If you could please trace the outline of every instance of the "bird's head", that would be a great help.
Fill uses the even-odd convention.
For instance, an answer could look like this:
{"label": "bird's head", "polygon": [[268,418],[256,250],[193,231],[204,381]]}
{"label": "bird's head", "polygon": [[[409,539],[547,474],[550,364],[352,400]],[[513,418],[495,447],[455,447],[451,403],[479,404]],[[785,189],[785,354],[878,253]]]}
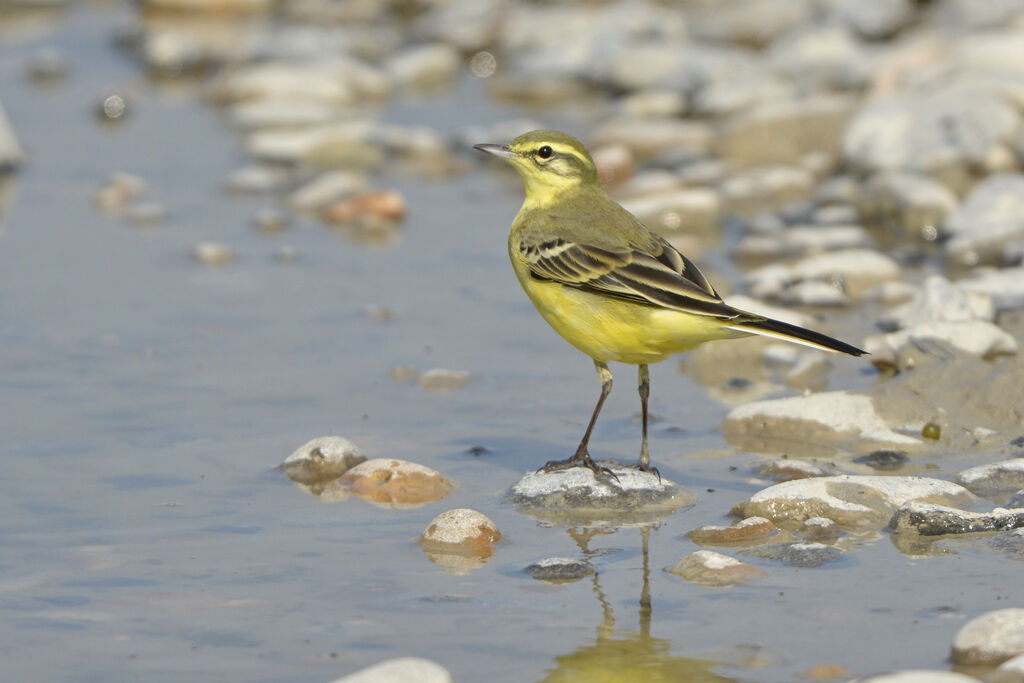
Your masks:
{"label": "bird's head", "polygon": [[480,144],[473,146],[479,150],[503,158],[514,166],[521,176],[526,193],[526,204],[532,206],[545,206],[570,195],[580,188],[600,187],[597,170],[592,158],[584,145],[570,135],[555,130],[536,130],[517,137],[507,145]]}

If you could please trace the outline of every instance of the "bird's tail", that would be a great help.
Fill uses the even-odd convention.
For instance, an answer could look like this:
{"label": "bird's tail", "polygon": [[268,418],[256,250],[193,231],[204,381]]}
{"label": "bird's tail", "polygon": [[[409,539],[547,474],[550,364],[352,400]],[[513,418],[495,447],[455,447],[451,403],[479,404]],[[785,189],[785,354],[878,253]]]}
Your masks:
{"label": "bird's tail", "polygon": [[745,314],[730,322],[727,327],[736,331],[772,337],[824,350],[841,352],[854,356],[865,355],[866,351],[821,333],[795,325],[768,318]]}

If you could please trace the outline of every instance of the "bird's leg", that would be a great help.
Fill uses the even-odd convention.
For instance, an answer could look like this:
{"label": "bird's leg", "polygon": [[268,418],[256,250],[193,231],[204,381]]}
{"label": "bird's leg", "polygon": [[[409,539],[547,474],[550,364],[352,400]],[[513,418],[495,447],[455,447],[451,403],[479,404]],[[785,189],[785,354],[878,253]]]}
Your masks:
{"label": "bird's leg", "polygon": [[649,384],[649,372],[647,363],[640,363],[638,373],[638,386],[641,403],[642,429],[642,443],[640,456],[636,464],[631,466],[641,471],[655,474],[660,481],[660,474],[657,468],[651,466],[648,448],[648,401],[650,389]]}
{"label": "bird's leg", "polygon": [[588,467],[597,475],[604,473],[618,480],[617,476],[608,468],[597,465],[589,455],[588,448],[590,437],[604,402],[611,391],[613,382],[612,375],[606,363],[595,360],[594,363],[601,382],[601,394],[598,400],[586,430],[574,456],[565,460],[548,462],[541,470],[545,472],[550,472],[569,468],[574,466],[581,465]]}

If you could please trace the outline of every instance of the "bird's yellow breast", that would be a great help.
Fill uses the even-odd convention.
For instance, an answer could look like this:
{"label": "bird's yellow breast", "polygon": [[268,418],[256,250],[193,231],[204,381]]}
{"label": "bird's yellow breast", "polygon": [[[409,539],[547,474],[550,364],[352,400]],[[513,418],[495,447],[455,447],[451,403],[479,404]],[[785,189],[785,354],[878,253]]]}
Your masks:
{"label": "bird's yellow breast", "polygon": [[623,299],[590,293],[580,289],[532,277],[528,265],[514,252],[510,252],[512,262],[521,285],[541,315],[563,338],[595,360],[606,362],[612,361],[636,364],[658,362],[673,354],[688,350],[706,341],[745,335],[724,327],[719,319],[636,303]]}

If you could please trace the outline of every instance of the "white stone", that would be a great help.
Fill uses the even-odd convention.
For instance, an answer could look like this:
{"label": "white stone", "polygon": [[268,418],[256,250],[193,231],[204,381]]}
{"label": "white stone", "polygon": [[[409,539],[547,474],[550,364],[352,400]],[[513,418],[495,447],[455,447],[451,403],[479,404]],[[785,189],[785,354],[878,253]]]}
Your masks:
{"label": "white stone", "polygon": [[910,670],[884,674],[856,680],[852,683],[980,683],[979,679],[959,673],[940,670]]}
{"label": "white stone", "polygon": [[384,661],[369,667],[337,679],[332,683],[454,683],[452,676],[444,667],[430,660],[416,657],[403,657]]}
{"label": "white stone", "polygon": [[737,505],[733,512],[747,516],[759,514],[776,522],[803,522],[814,517],[825,517],[844,527],[883,526],[897,509],[907,501],[917,500],[944,501],[954,505],[968,505],[976,499],[970,492],[957,484],[932,478],[911,476],[839,475],[795,480],[779,483],[757,492],[746,501]]}
{"label": "white stone", "polygon": [[883,282],[902,279],[900,267],[892,258],[875,251],[863,249],[842,249],[808,256],[790,265],[773,264],[748,272],[745,278],[752,291],[761,296],[781,296],[788,288],[805,281],[815,281],[825,283],[842,282],[845,292],[854,298]]}
{"label": "white stone", "polygon": [[1024,653],[1024,608],[1008,608],[987,613],[972,619],[957,632],[953,644],[953,661],[958,664],[988,666],[995,666]]}
{"label": "white stone", "polygon": [[444,544],[482,546],[489,544],[500,538],[500,534],[494,522],[480,512],[465,507],[444,512],[434,518],[429,524],[423,534],[424,541],[436,544]]}
{"label": "white stone", "polygon": [[1024,458],[1017,458],[1009,460],[982,465],[970,468],[961,472],[955,477],[956,481],[978,495],[986,497],[1004,495],[1009,495],[1024,488]]}
{"label": "white stone", "polygon": [[938,275],[932,275],[927,278],[911,300],[905,304],[891,310],[880,318],[879,325],[883,329],[891,331],[914,326],[921,323],[938,322],[951,322],[980,320],[992,322],[995,318],[995,310],[992,300],[987,294],[970,291]]}
{"label": "white stone", "polygon": [[981,320],[959,322],[922,322],[909,328],[886,334],[871,335],[864,342],[864,349],[871,354],[871,362],[880,365],[895,365],[900,352],[909,347],[919,345],[927,340],[937,341],[969,354],[981,357],[986,357],[1002,354],[1015,354],[1018,350],[1018,344],[1013,336],[992,323]]}
{"label": "white stone", "polygon": [[309,212],[319,211],[336,201],[365,192],[370,188],[367,178],[363,174],[347,170],[336,170],[322,173],[295,190],[287,198],[287,203],[295,210]]}
{"label": "white stone", "polygon": [[870,397],[843,391],[817,393],[809,395],[759,401],[739,406],[729,412],[722,429],[728,431],[730,425],[749,424],[760,431],[771,432],[773,422],[782,421],[809,422],[836,434],[854,436],[882,447],[912,448],[921,446],[920,440],[893,431],[876,411]]}
{"label": "white stone", "polygon": [[949,238],[944,245],[946,252],[955,255],[963,255],[969,252],[990,258],[997,256],[1003,245],[1009,241],[1024,236],[1024,173],[1001,173],[988,176],[975,185],[959,207],[942,224],[941,233]]}
{"label": "white stone", "polygon": [[366,461],[366,457],[358,447],[348,439],[338,436],[324,436],[312,439],[298,448],[284,460],[281,467],[291,478],[306,481],[339,477],[355,465]]}

